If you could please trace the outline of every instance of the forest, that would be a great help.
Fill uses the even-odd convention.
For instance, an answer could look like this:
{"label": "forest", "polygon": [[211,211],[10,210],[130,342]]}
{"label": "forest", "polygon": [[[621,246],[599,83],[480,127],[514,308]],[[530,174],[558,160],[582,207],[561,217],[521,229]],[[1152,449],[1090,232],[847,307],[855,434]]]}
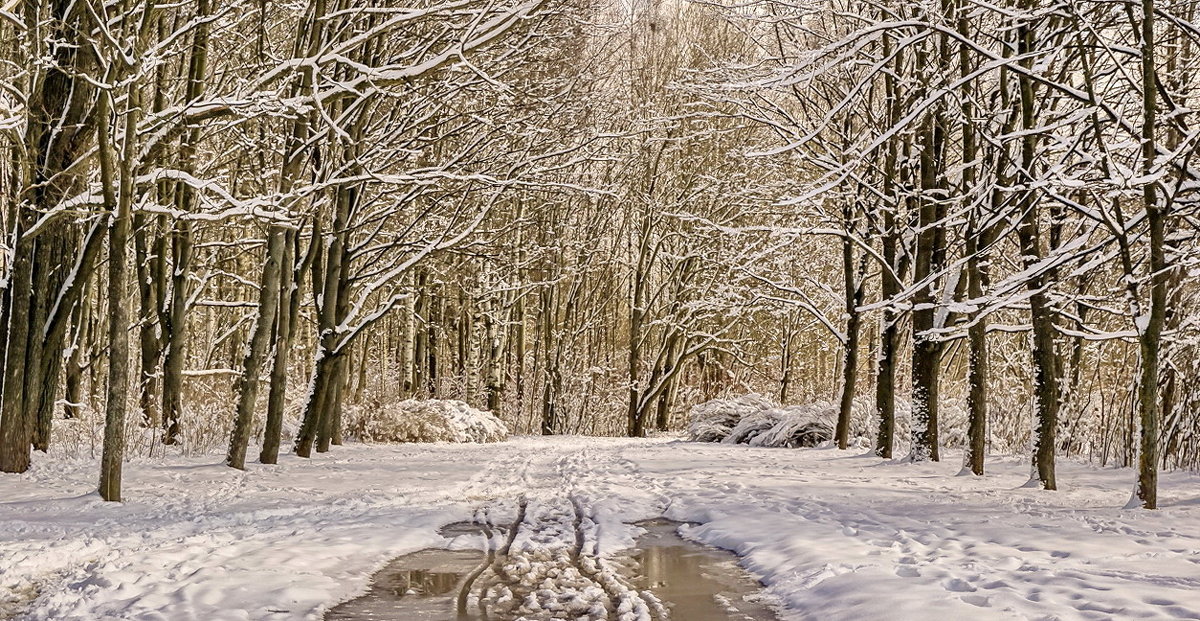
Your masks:
{"label": "forest", "polygon": [[836,447],[872,449],[877,457],[937,462],[948,448],[979,476],[989,455],[1023,455],[1037,487],[1057,489],[1056,458],[1130,467],[1136,505],[1154,509],[1159,472],[1200,466],[1200,286],[1196,285],[1198,29],[1194,0],[751,0],[432,0],[352,2],[345,0],[4,0],[0,5],[0,204],[3,208],[0,471],[22,474],[55,450],[99,456],[100,496],[122,500],[122,463],[173,451],[194,455],[220,451],[231,468],[334,451],[376,409],[410,398],[458,399],[495,414],[518,434],[640,436],[684,428],[691,405],[753,392],[786,404],[823,403],[836,420]]}

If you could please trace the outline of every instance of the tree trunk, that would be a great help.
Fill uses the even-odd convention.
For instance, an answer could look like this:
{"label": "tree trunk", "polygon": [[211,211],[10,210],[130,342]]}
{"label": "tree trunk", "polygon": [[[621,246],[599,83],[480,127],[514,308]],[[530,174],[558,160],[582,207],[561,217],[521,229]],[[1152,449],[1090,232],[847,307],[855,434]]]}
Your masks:
{"label": "tree trunk", "polygon": [[[181,431],[180,421],[183,409],[183,374],[188,336],[187,311],[193,240],[191,221],[177,218],[173,223],[171,234],[173,260],[171,280],[172,288],[169,307],[165,315],[164,332],[167,348],[163,364],[163,377],[162,381],[164,444],[178,444]],[[198,0],[196,28],[190,53],[186,97],[188,102],[194,101],[202,95],[205,89],[209,31],[208,17],[211,8],[209,0]],[[179,156],[182,170],[187,173],[194,172],[195,146],[199,139],[199,129],[193,127],[186,132],[180,144]],[[179,182],[175,193],[177,210],[185,214],[191,213],[195,203],[195,192],[188,184]]]}
{"label": "tree trunk", "polygon": [[940,268],[942,213],[941,201],[933,196],[938,186],[939,143],[936,115],[931,112],[922,125],[919,135],[920,141],[921,195],[918,199],[919,228],[914,265],[914,279],[920,286],[913,298],[912,324],[913,340],[912,381],[912,445],[910,459],[914,461],[939,461],[938,419],[940,360],[943,344],[931,333],[936,327],[936,300],[934,295],[937,273]]}
{"label": "tree trunk", "polygon": [[[977,317],[968,328],[968,395],[967,399],[968,419],[968,434],[967,449],[964,459],[966,467],[977,476],[983,475],[986,449],[988,406],[987,398],[989,371],[986,335],[987,324],[985,317]],[[976,304],[981,304],[987,284],[987,260],[979,256],[981,250],[974,234],[967,234],[966,251],[969,257],[967,268],[969,298]]]}
{"label": "tree trunk", "polygon": [[542,399],[541,435],[552,435],[561,431],[557,404],[558,388],[561,384],[561,375],[559,371],[554,332],[556,325],[554,300],[557,295],[557,285],[547,285],[542,289],[540,318],[541,323],[542,353],[544,359],[545,375]]}
{"label": "tree trunk", "polygon": [[[1026,282],[1031,293],[1030,302],[1036,409],[1036,430],[1033,463],[1036,478],[1045,490],[1056,490],[1055,469],[1055,456],[1059,395],[1053,314],[1045,292],[1045,279],[1040,275],[1031,275]],[[1043,257],[1039,229],[1039,201],[1032,186],[1035,182],[1036,151],[1038,138],[1034,132],[1037,125],[1035,106],[1035,86],[1031,73],[1033,60],[1030,56],[1035,50],[1034,33],[1028,20],[1021,20],[1017,29],[1019,62],[1025,69],[1018,77],[1020,114],[1022,135],[1020,142],[1021,169],[1017,176],[1021,187],[1018,199],[1018,213],[1022,214],[1018,234],[1025,269],[1033,269]],[[1031,0],[1021,0],[1023,10],[1033,10]]]}
{"label": "tree trunk", "polygon": [[280,274],[288,242],[285,227],[272,223],[269,230],[265,261],[260,289],[258,313],[253,334],[247,348],[242,375],[235,390],[238,395],[234,425],[226,460],[228,466],[238,469],[244,469],[246,452],[250,437],[259,384],[259,376],[267,355],[273,330],[276,323],[280,293]]}
{"label": "tree trunk", "polygon": [[31,454],[33,423],[25,406],[26,394],[25,374],[27,345],[29,341],[33,261],[33,241],[23,237],[21,232],[29,223],[30,214],[23,214],[24,223],[15,233],[14,256],[9,285],[10,290],[7,329],[3,389],[0,399],[0,470],[11,473],[25,472],[31,464]]}
{"label": "tree trunk", "polygon": [[415,349],[417,300],[418,293],[413,269],[405,273],[404,277],[408,290],[408,294],[404,301],[401,309],[400,363],[399,393],[402,398],[412,397],[417,385],[415,377],[416,371],[414,348]]}
{"label": "tree trunk", "polygon": [[315,235],[308,253],[298,265],[294,260],[299,246],[299,231],[289,231],[282,263],[283,269],[280,286],[281,305],[277,316],[275,340],[275,351],[270,378],[267,416],[264,431],[264,438],[259,460],[264,464],[276,464],[281,440],[283,415],[286,402],[286,394],[291,351],[293,347],[300,304],[300,289],[303,277],[315,255],[315,248],[321,240]]}
{"label": "tree trunk", "polygon": [[849,236],[851,225],[851,208],[847,206],[843,219],[847,229],[847,236],[842,238],[842,253],[844,296],[844,311],[846,315],[846,339],[844,350],[842,373],[842,389],[839,407],[839,413],[835,430],[835,437],[838,449],[845,450],[849,448],[849,438],[858,373],[858,355],[861,327],[861,314],[858,309],[862,303],[865,292],[862,282],[866,264],[856,268],[853,243]]}
{"label": "tree trunk", "polygon": [[[120,502],[121,498],[122,465],[124,452],[124,430],[129,382],[129,345],[130,317],[126,297],[128,286],[128,241],[130,236],[134,181],[135,145],[138,112],[140,105],[136,84],[128,89],[122,152],[118,170],[112,151],[109,118],[112,96],[109,90],[101,95],[98,138],[105,200],[113,215],[109,247],[109,362],[105,425],[99,488],[103,500]],[[119,192],[115,197],[113,186],[119,176]]]}
{"label": "tree trunk", "polygon": [[[1165,246],[1167,208],[1158,202],[1156,182],[1148,179],[1143,187],[1143,203],[1149,231],[1149,277],[1150,299],[1146,317],[1134,317],[1138,328],[1140,351],[1140,379],[1138,387],[1140,430],[1137,486],[1135,495],[1145,509],[1157,509],[1157,483],[1159,462],[1161,414],[1159,400],[1160,339],[1166,318],[1168,263]],[[1142,174],[1149,179],[1154,171],[1157,148],[1155,129],[1157,101],[1155,55],[1155,0],[1141,0],[1142,88],[1143,107],[1142,132]]]}
{"label": "tree trunk", "polygon": [[[900,269],[897,259],[900,234],[897,230],[896,215],[901,199],[897,180],[900,173],[896,141],[888,141],[884,162],[884,197],[881,242],[884,266],[881,272],[880,295],[885,305],[882,311],[876,372],[875,406],[879,422],[875,453],[879,457],[887,459],[893,458],[895,427],[895,376],[900,334],[898,324],[901,316],[889,303],[901,292]],[[887,73],[884,78],[887,114],[890,124],[895,125],[900,117],[899,90],[897,86],[897,76],[902,65],[902,55],[896,52],[894,66],[898,71]],[[890,37],[883,37],[884,56],[892,54],[892,42]]]}
{"label": "tree trunk", "polygon": [[154,244],[149,243],[151,222],[138,213],[134,218],[135,249],[139,299],[139,335],[140,355],[139,402],[142,413],[143,424],[148,427],[157,426],[161,421],[156,403],[158,399],[158,368],[161,352],[157,321],[161,304],[159,291],[155,286],[159,279],[158,274],[165,272],[165,258],[158,253],[160,246],[156,238]]}
{"label": "tree trunk", "polygon": [[429,309],[428,278],[424,271],[419,271],[416,277],[414,296],[416,296],[414,318],[414,329],[412,353],[412,371],[411,384],[413,393],[422,393],[426,391],[425,380],[427,373],[425,369],[428,360],[427,350],[428,344],[427,340],[429,320]]}

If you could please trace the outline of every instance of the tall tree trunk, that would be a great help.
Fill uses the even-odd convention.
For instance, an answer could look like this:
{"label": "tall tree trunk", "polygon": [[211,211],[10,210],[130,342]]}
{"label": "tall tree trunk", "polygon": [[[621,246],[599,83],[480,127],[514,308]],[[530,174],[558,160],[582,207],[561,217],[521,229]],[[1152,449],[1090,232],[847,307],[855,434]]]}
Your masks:
{"label": "tall tree trunk", "polygon": [[320,243],[320,238],[315,236],[305,258],[297,265],[294,259],[299,245],[299,230],[288,233],[283,261],[283,277],[280,284],[281,305],[277,316],[275,338],[275,354],[273,358],[263,444],[259,459],[262,464],[276,464],[281,440],[283,416],[286,403],[286,394],[291,350],[293,346],[300,303],[300,289],[303,277],[315,255],[315,246]]}
{"label": "tall tree trunk", "polygon": [[415,354],[417,298],[418,294],[414,269],[405,272],[404,278],[408,291],[400,312],[401,331],[400,342],[400,366],[399,391],[402,398],[412,397],[417,385],[415,375],[416,371]]}
{"label": "tall tree trunk", "polygon": [[[899,326],[900,315],[890,303],[901,291],[901,271],[897,260],[900,237],[896,221],[896,213],[901,201],[900,186],[897,182],[900,171],[896,141],[887,142],[884,164],[881,245],[884,266],[881,272],[880,295],[885,305],[881,313],[876,371],[875,404],[879,425],[875,448],[876,456],[887,459],[893,458],[895,427],[895,379],[900,335]],[[889,124],[894,125],[900,117],[899,90],[897,84],[897,72],[888,72],[884,78],[886,105]],[[890,37],[883,37],[883,50],[885,55],[892,55],[892,42]],[[902,65],[902,55],[897,52],[894,66],[898,70]]]}
{"label": "tall tree trunk", "polygon": [[642,334],[646,311],[646,292],[647,288],[650,235],[650,217],[648,213],[644,213],[637,251],[635,272],[632,274],[629,325],[628,350],[629,399],[627,433],[629,437],[645,437],[645,421],[640,405],[643,388],[640,384],[640,377],[642,361],[643,334]]}
{"label": "tall tree trunk", "polygon": [[1142,175],[1148,179],[1143,187],[1143,208],[1146,214],[1149,237],[1149,275],[1150,300],[1144,316],[1136,317],[1140,355],[1140,373],[1138,391],[1140,430],[1137,486],[1135,495],[1145,509],[1157,509],[1157,484],[1160,448],[1159,371],[1160,341],[1166,318],[1167,289],[1169,276],[1165,237],[1167,208],[1159,204],[1156,183],[1152,178],[1157,151],[1155,129],[1157,101],[1157,84],[1155,60],[1155,0],[1141,0],[1142,113]]}
{"label": "tall tree trunk", "polygon": [[71,326],[73,331],[71,344],[68,349],[65,375],[64,417],[70,419],[80,419],[83,397],[82,383],[84,378],[85,354],[90,344],[90,315],[92,306],[89,299],[89,294],[86,290],[72,312]]}
{"label": "tall tree trunk", "polygon": [[852,206],[846,206],[843,216],[847,235],[842,238],[842,257],[844,296],[844,311],[846,315],[846,327],[842,371],[842,388],[839,406],[839,413],[835,430],[835,439],[839,449],[844,450],[849,449],[849,437],[853,411],[853,402],[856,390],[858,373],[858,360],[861,325],[861,314],[858,308],[862,303],[865,293],[863,283],[866,264],[856,267],[853,242],[849,237],[852,221]]}
{"label": "tall tree trunk", "polygon": [[[109,118],[112,101],[111,91],[103,92],[101,100],[98,137],[105,202],[112,212],[109,242],[109,362],[105,425],[99,488],[100,496],[107,501],[120,501],[124,442],[124,429],[128,400],[130,351],[129,336],[131,325],[126,296],[129,283],[128,254],[135,174],[133,167],[135,161],[138,112],[141,104],[137,85],[128,88],[122,150],[118,169],[112,150]],[[119,188],[112,187],[118,182]]]}
{"label": "tall tree trunk", "polygon": [[[172,224],[171,237],[173,258],[170,302],[163,321],[164,335],[167,345],[163,366],[162,392],[163,406],[164,444],[175,444],[179,441],[183,406],[183,374],[188,336],[187,311],[193,240],[191,220],[177,218]],[[205,91],[209,32],[210,0],[197,0],[197,23],[190,51],[186,99],[189,103],[198,99]],[[182,170],[186,173],[194,173],[196,144],[199,140],[199,129],[193,127],[185,133],[180,145],[179,154]],[[177,209],[184,214],[191,214],[195,203],[195,191],[187,184],[180,181],[175,192]]]}
{"label": "tall tree trunk", "polygon": [[143,424],[150,428],[161,423],[156,403],[158,399],[158,367],[161,351],[157,322],[160,306],[160,292],[155,286],[159,280],[159,275],[165,271],[165,257],[158,254],[159,246],[156,234],[154,244],[150,243],[152,221],[140,214],[134,214],[134,232],[136,264],[139,298],[139,337],[140,353],[139,402],[142,413]]}
{"label": "tall tree trunk", "polygon": [[[980,308],[971,318],[972,322],[968,328],[968,428],[964,466],[979,477],[984,474],[988,416],[988,372],[987,325],[984,309]],[[989,260],[982,254],[989,251],[990,240],[987,214],[980,214],[978,209],[969,216],[965,239],[967,294],[973,305],[981,306],[985,304],[984,293],[988,286]],[[974,119],[974,88],[970,82],[965,82],[961,88],[961,106],[962,160],[967,163],[963,170],[960,194],[969,200],[975,189],[977,174],[976,158],[978,152]],[[969,20],[963,0],[955,0],[956,28],[960,36],[967,37],[969,33]],[[965,80],[973,71],[970,53],[966,46],[959,46],[959,77]]]}
{"label": "tall tree trunk", "polygon": [[501,312],[498,299],[494,299],[490,302],[488,311],[485,315],[486,392],[487,409],[496,414],[500,414],[503,389],[503,340],[502,329],[497,325]]}
{"label": "tall tree trunk", "polygon": [[541,320],[542,354],[544,359],[545,375],[542,398],[541,435],[552,435],[561,431],[557,399],[558,389],[561,384],[561,375],[558,365],[557,345],[554,337],[556,325],[554,300],[557,296],[557,285],[551,284],[543,286],[541,298],[540,322]]}
{"label": "tall tree trunk", "polygon": [[[338,231],[344,231],[345,223],[343,210],[339,207],[339,215],[335,220],[326,245],[326,262],[323,270],[322,303],[318,311],[320,333],[317,357],[309,398],[306,404],[301,431],[296,443],[296,454],[302,457],[310,456],[314,441],[317,445],[317,452],[326,452],[330,444],[334,417],[331,398],[342,377],[339,371],[342,342],[338,331],[337,310],[342,291],[342,262],[344,258],[344,241]],[[339,205],[345,201],[338,200]]]}
{"label": "tall tree trunk", "polygon": [[921,193],[918,212],[919,229],[914,265],[914,278],[919,287],[913,298],[912,324],[913,340],[912,369],[912,443],[910,459],[914,461],[939,461],[938,417],[940,361],[943,345],[933,334],[936,324],[935,286],[939,268],[940,239],[939,230],[942,225],[940,199],[934,197],[937,186],[937,121],[933,113],[929,113],[919,132],[920,145]]}
{"label": "tall tree trunk", "polygon": [[[793,356],[793,342],[796,332],[790,312],[784,319],[784,330],[781,344],[780,361],[780,378],[779,401],[781,405],[787,405],[792,376]],[[703,374],[703,356],[701,356],[698,362]]]}
{"label": "tall tree trunk", "polygon": [[427,375],[426,368],[428,360],[427,350],[428,342],[429,308],[428,277],[424,270],[419,270],[415,279],[415,295],[414,328],[412,355],[412,374],[411,383],[413,393],[422,393],[426,391],[425,380]]}
{"label": "tall tree trunk", "polygon": [[[1046,282],[1041,274],[1028,277],[1027,286],[1031,293],[1030,300],[1036,417],[1035,445],[1033,458],[1034,476],[1045,490],[1056,490],[1055,467],[1056,433],[1059,404],[1058,367],[1052,311],[1045,290]],[[1034,30],[1028,20],[1022,19],[1017,27],[1019,64],[1025,69],[1018,77],[1021,130],[1020,151],[1021,168],[1017,176],[1021,186],[1017,204],[1021,219],[1018,229],[1018,236],[1026,270],[1034,269],[1044,256],[1040,243],[1039,200],[1033,187],[1035,180],[1037,137],[1036,133],[1035,86],[1031,73],[1035,46]],[[1024,11],[1034,10],[1033,0],[1022,0],[1020,8]]]}
{"label": "tall tree trunk", "polygon": [[[23,16],[30,33],[44,33],[44,37],[30,41],[33,58],[39,61],[30,65],[28,111],[23,148],[29,160],[24,164],[20,178],[23,192],[10,217],[12,257],[5,291],[3,372],[0,390],[0,472],[25,472],[31,463],[30,449],[36,440],[40,448],[48,447],[50,409],[40,406],[47,392],[45,373],[51,370],[46,367],[47,356],[59,358],[63,340],[47,341],[43,336],[53,281],[48,275],[53,271],[62,276],[60,261],[50,255],[56,238],[68,234],[64,224],[51,224],[38,240],[25,235],[42,214],[51,212],[77,187],[81,174],[71,170],[86,150],[97,116],[89,105],[95,91],[88,81],[76,78],[92,63],[91,49],[79,44],[83,7],[68,0],[50,1],[46,16],[39,11],[45,3],[25,3]],[[49,54],[54,61],[43,69],[40,60]],[[50,400],[57,386],[57,374],[49,391]],[[59,42],[48,50],[51,41]],[[61,360],[50,360],[52,366]]]}
{"label": "tall tree trunk", "polygon": [[[964,457],[964,464],[973,474],[980,476],[984,474],[988,415],[988,401],[987,397],[989,376],[988,351],[986,338],[987,324],[985,317],[977,316],[968,328],[968,392],[967,401],[968,419],[967,450]],[[988,263],[986,257],[980,257],[981,249],[977,234],[973,233],[966,236],[968,295],[974,304],[981,305],[988,282]]]}
{"label": "tall tree trunk", "polygon": [[254,410],[257,399],[260,373],[267,355],[279,307],[281,270],[288,242],[285,227],[273,223],[269,230],[265,261],[260,289],[258,312],[254,330],[244,360],[242,374],[235,391],[238,395],[234,426],[226,459],[227,466],[244,470],[246,452],[250,437]]}

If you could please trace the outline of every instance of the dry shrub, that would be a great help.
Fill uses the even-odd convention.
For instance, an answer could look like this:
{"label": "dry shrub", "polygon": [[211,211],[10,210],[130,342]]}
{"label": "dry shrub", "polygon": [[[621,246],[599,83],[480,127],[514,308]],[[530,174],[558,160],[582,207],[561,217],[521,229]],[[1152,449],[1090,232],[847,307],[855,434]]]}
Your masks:
{"label": "dry shrub", "polygon": [[688,435],[691,440],[703,442],[718,442],[724,440],[741,420],[749,415],[773,407],[772,401],[760,394],[749,394],[727,399],[715,399],[698,404],[692,407],[689,414],[690,420]]}
{"label": "dry shrub", "polygon": [[507,426],[490,412],[475,409],[464,402],[455,400],[407,400],[372,408],[355,408],[347,413],[350,418],[348,428],[352,436],[363,442],[378,443],[432,442],[472,443],[497,442],[506,439],[509,433]]}

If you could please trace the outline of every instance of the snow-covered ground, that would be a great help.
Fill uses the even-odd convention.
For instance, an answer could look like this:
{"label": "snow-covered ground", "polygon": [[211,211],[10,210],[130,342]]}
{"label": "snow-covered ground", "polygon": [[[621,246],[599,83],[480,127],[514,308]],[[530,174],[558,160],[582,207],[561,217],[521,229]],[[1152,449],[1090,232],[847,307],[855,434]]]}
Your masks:
{"label": "snow-covered ground", "polygon": [[[446,545],[436,527],[486,513],[497,523],[513,517],[520,498],[527,499],[529,520],[583,517],[589,544],[603,555],[627,547],[638,532],[626,523],[661,515],[701,525],[685,529],[688,537],[733,550],[768,585],[767,592],[785,606],[783,619],[1001,619],[1200,618],[1200,477],[1179,473],[1163,475],[1160,511],[1123,510],[1131,488],[1130,472],[1061,463],[1059,493],[1025,489],[1029,468],[1023,459],[992,460],[987,478],[955,477],[960,465],[954,456],[939,464],[907,465],[826,449],[768,449],[682,442],[671,438],[640,440],[557,437],[516,439],[492,445],[349,445],[307,461],[287,455],[279,466],[250,465],[245,473],[225,468],[216,457],[134,462],[126,466],[126,503],[105,504],[93,493],[96,465],[92,460],[40,459],[29,474],[0,478],[0,611],[31,619],[318,619],[325,609],[364,590],[370,574],[390,558],[416,549]],[[553,533],[535,533],[515,545],[527,548],[553,543]]]}

